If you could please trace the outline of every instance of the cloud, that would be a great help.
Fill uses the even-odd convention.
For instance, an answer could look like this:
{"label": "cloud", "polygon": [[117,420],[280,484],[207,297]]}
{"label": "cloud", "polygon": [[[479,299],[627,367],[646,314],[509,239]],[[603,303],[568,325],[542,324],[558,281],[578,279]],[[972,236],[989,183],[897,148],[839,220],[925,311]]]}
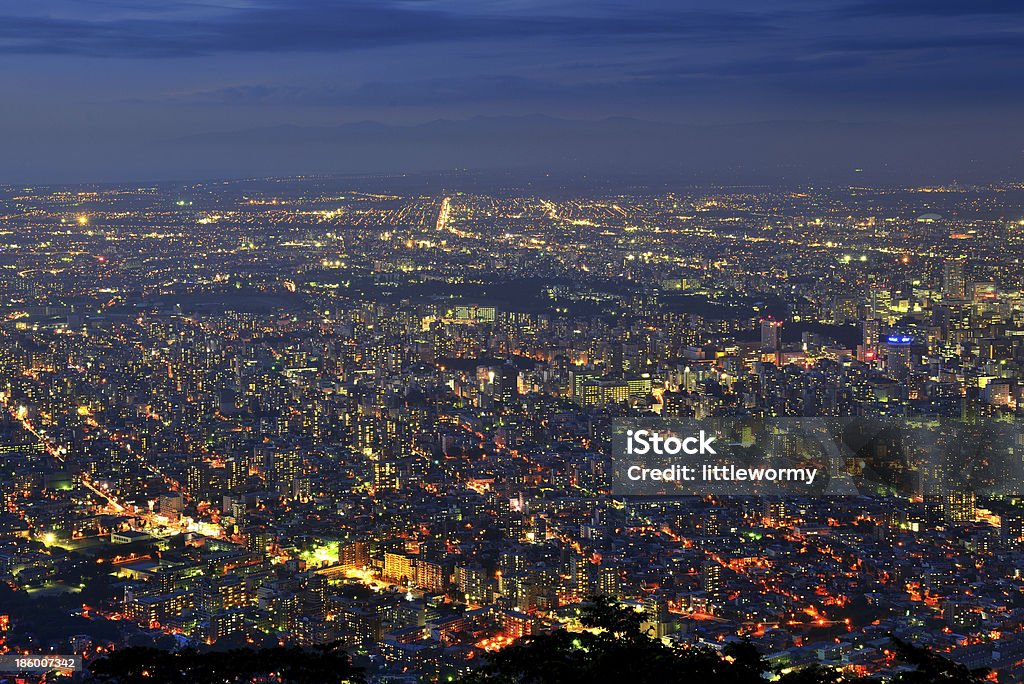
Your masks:
{"label": "cloud", "polygon": [[469,11],[442,8],[427,3],[294,1],[278,2],[245,8],[224,8],[216,14],[198,12],[191,18],[179,13],[172,16],[118,16],[101,19],[67,16],[0,15],[0,54],[67,54],[96,57],[145,58],[190,57],[224,53],[325,52],[448,41],[518,39],[534,37],[603,38],[638,36],[685,37],[694,40],[737,40],[771,30],[770,24],[754,14],[743,12],[662,10],[654,12],[639,12],[626,7],[615,13],[589,14],[579,9],[577,14]]}
{"label": "cloud", "polygon": [[982,15],[1011,15],[1024,14],[1024,4],[1017,0],[868,0],[846,6],[841,13],[851,16],[866,17],[958,17]]}
{"label": "cloud", "polygon": [[837,39],[822,43],[822,47],[837,50],[856,52],[905,52],[923,50],[935,50],[945,52],[960,50],[978,51],[1005,50],[1015,51],[1024,57],[1024,33],[1009,31],[986,31],[982,32],[963,32],[952,34],[928,34],[891,37],[850,37]]}

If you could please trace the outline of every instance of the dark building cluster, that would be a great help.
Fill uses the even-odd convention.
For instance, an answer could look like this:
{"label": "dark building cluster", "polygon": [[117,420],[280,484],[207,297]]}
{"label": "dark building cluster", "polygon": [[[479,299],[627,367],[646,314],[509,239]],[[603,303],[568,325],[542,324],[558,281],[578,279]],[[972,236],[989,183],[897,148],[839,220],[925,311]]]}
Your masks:
{"label": "dark building cluster", "polygon": [[[793,189],[714,187],[541,195],[499,187],[485,193],[389,190],[389,179],[342,181],[292,179],[190,185],[0,189],[0,652],[99,654],[126,644],[215,646],[341,642],[376,681],[446,681],[524,635],[578,623],[580,601],[598,593],[636,607],[657,639],[716,647],[746,636],[781,670],[825,663],[864,673],[894,673],[890,633],[1015,682],[1024,671],[1024,499],[1011,493],[793,498],[615,496],[610,486],[612,420],[633,417],[911,417],[1012,423],[1024,416],[1024,186]],[[1023,436],[1008,448],[1024,460]]]}

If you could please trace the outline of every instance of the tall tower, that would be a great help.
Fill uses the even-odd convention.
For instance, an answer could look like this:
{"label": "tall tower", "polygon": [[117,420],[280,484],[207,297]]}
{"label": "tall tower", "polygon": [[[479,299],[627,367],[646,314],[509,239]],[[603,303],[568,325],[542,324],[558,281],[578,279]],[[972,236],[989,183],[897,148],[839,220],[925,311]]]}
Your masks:
{"label": "tall tower", "polygon": [[887,350],[886,363],[886,369],[890,376],[897,380],[904,380],[909,374],[911,366],[911,347],[913,343],[913,336],[894,333],[887,336],[886,341]]}
{"label": "tall tower", "polygon": [[293,447],[276,451],[273,455],[273,484],[278,493],[288,497],[294,496],[294,489],[300,468],[300,459],[298,449]]}
{"label": "tall tower", "polygon": [[878,354],[878,350],[881,336],[881,321],[877,319],[867,319],[862,322],[862,344],[859,350],[859,354],[858,358],[862,361],[871,362],[875,360]]}
{"label": "tall tower", "polygon": [[872,349],[876,348],[880,340],[881,322],[876,319],[868,319],[863,321],[862,326],[862,343],[865,348]]}
{"label": "tall tower", "polygon": [[761,320],[761,346],[764,351],[776,353],[781,350],[781,333],[783,321],[769,317]]}
{"label": "tall tower", "polygon": [[702,563],[701,573],[701,577],[704,590],[710,598],[715,598],[721,595],[723,589],[722,578],[722,566],[716,561],[711,559],[707,559]]}
{"label": "tall tower", "polygon": [[965,295],[964,264],[964,258],[946,259],[943,264],[943,270],[942,293],[945,298],[950,299],[963,299]]}

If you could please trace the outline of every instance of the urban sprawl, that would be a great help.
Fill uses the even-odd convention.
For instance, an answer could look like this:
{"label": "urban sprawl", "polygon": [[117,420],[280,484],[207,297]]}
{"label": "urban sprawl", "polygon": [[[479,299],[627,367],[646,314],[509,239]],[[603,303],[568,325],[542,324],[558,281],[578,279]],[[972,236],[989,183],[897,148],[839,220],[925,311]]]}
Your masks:
{"label": "urban sprawl", "polygon": [[775,667],[798,668],[815,663],[886,675],[897,670],[890,634],[972,667],[991,667],[1007,678],[1024,675],[1024,498],[973,495],[799,498],[614,496],[610,484],[611,421],[631,417],[934,416],[957,420],[1021,420],[1024,402],[1024,185],[871,188],[665,187],[632,191],[442,190],[452,177],[423,184],[377,179],[279,179],[157,186],[0,187],[0,653],[99,655],[125,645],[316,644],[340,640],[372,679],[445,682],[526,634],[577,627],[581,601],[601,594],[635,607],[657,639],[718,647],[748,637]]}

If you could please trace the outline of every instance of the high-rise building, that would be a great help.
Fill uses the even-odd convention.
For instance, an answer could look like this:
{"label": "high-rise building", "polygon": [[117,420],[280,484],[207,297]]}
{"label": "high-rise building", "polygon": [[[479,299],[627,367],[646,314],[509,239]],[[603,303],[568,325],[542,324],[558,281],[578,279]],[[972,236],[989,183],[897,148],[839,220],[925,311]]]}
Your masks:
{"label": "high-rise building", "polygon": [[870,318],[862,321],[862,342],[857,351],[857,356],[858,360],[868,363],[874,362],[878,357],[880,337],[881,335],[881,320]]}
{"label": "high-rise building", "polygon": [[602,374],[592,368],[581,368],[568,371],[569,375],[571,395],[578,405],[583,403],[583,386],[586,382],[598,379]]}
{"label": "high-rise building", "polygon": [[781,333],[783,321],[769,317],[761,320],[761,346],[764,351],[773,352],[777,352],[781,350]]}
{"label": "high-rise building", "polygon": [[404,554],[388,552],[385,553],[384,570],[384,578],[393,582],[404,585],[414,583],[417,577],[415,560]]}
{"label": "high-rise building", "polygon": [[602,564],[599,569],[598,574],[598,589],[601,594],[616,598],[620,597],[621,591],[621,580],[619,568],[615,565],[607,564]]}
{"label": "high-rise building", "polygon": [[1011,509],[1001,515],[1001,535],[1004,542],[1014,549],[1020,548],[1024,541],[1024,513],[1017,509]]}
{"label": "high-rise building", "polygon": [[875,349],[880,341],[881,327],[881,322],[877,319],[867,319],[862,322],[862,343],[866,349]]}
{"label": "high-rise building", "polygon": [[445,575],[442,566],[437,563],[421,560],[416,563],[416,585],[420,588],[430,592],[438,592],[443,591]]}
{"label": "high-rise building", "polygon": [[905,379],[909,373],[911,365],[911,350],[914,339],[911,335],[894,333],[887,336],[886,343],[887,352],[886,359],[886,369],[890,376],[899,380]]}
{"label": "high-rise building", "polygon": [[701,570],[701,578],[704,591],[711,597],[718,597],[721,593],[723,588],[722,573],[722,567],[716,560],[708,559],[704,561]]}
{"label": "high-rise building", "polygon": [[946,299],[963,299],[965,295],[964,259],[959,258],[944,260],[943,267],[942,294]]}
{"label": "high-rise building", "polygon": [[703,527],[705,533],[709,536],[719,536],[722,532],[722,517],[720,512],[716,507],[708,511],[704,518]]}
{"label": "high-rise building", "polygon": [[629,386],[625,381],[612,379],[602,379],[585,382],[582,387],[582,396],[579,401],[583,406],[600,406],[623,403],[629,399]]}
{"label": "high-rise building", "polygon": [[844,324],[857,321],[860,305],[860,298],[854,294],[840,294],[834,300],[832,316],[834,324]]}
{"label": "high-rise building", "polygon": [[974,492],[950,492],[944,496],[942,503],[943,508],[942,510],[945,521],[954,523],[963,522],[974,522],[976,513],[976,501]]}
{"label": "high-rise building", "polygon": [[299,473],[300,462],[298,450],[293,447],[276,451],[273,455],[273,483],[276,490],[286,496],[293,496],[294,485]]}

